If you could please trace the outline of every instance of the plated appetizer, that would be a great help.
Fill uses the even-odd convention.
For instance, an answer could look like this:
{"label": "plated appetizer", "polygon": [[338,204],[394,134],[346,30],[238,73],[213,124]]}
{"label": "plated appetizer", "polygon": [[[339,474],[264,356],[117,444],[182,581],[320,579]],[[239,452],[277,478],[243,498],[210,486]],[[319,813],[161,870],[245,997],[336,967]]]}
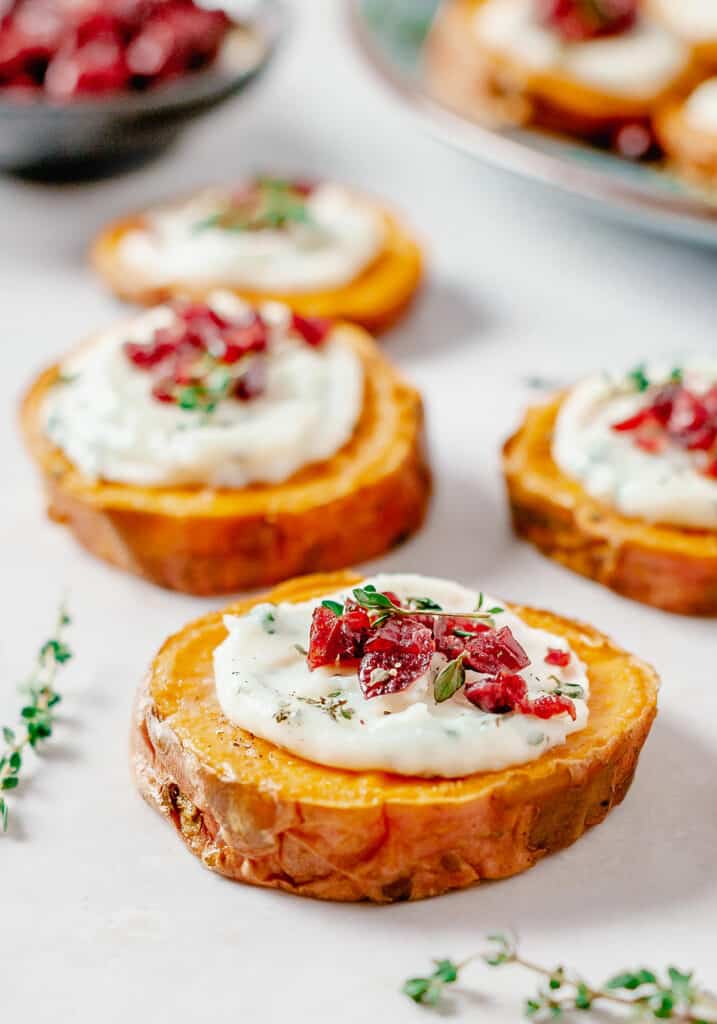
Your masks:
{"label": "plated appetizer", "polygon": [[669,103],[656,117],[656,132],[661,145],[675,167],[688,177],[703,185],[713,187],[717,182],[717,78],[711,78],[701,83],[688,97]]}
{"label": "plated appetizer", "polygon": [[449,581],[413,575],[385,575],[362,581],[350,572],[292,580],[269,593],[197,620],[163,644],[137,697],[132,763],[142,795],[172,822],[190,850],[210,868],[232,879],[325,899],[385,902],[421,898],[523,871],[546,854],[571,844],[624,798],[656,711],[657,679],[652,670],[591,628],[543,611],[509,605]]}
{"label": "plated appetizer", "polygon": [[44,99],[61,102],[144,90],[203,68],[215,61],[233,25],[222,9],[211,10],[190,0],[25,0],[11,0],[0,8],[0,94],[3,98]]}
{"label": "plated appetizer", "polygon": [[92,255],[94,265],[116,294],[133,302],[152,303],[177,294],[203,299],[215,287],[225,287],[250,301],[280,300],[302,315],[347,319],[374,330],[385,328],[399,317],[415,294],[421,275],[421,254],[417,245],[391,213],[344,187],[330,182],[304,182],[259,178],[234,188],[209,188],[189,197],[112,224],[97,238]]}
{"label": "plated appetizer", "polygon": [[694,78],[696,72],[690,47],[635,0],[449,0],[438,18],[429,50],[432,80],[439,95],[461,109],[512,124],[530,124],[591,139],[631,157],[645,156],[652,148],[651,119],[653,112]]}
{"label": "plated appetizer", "polygon": [[599,374],[584,381],[565,394],[529,410],[522,425],[504,448],[504,468],[516,531],[555,560],[631,598],[677,613],[717,616],[717,362],[694,361],[678,367],[642,366],[626,375]]}
{"label": "plated appetizer", "polygon": [[38,377],[22,404],[22,423],[28,447],[43,476],[51,518],[67,524],[80,542],[96,556],[166,587],[202,594],[254,587],[315,569],[333,569],[381,554],[421,525],[431,485],[423,451],[421,399],[379,353],[371,338],[359,328],[301,316],[274,302],[255,308],[227,292],[215,292],[206,303],[179,301],[155,307],[102,333]]}

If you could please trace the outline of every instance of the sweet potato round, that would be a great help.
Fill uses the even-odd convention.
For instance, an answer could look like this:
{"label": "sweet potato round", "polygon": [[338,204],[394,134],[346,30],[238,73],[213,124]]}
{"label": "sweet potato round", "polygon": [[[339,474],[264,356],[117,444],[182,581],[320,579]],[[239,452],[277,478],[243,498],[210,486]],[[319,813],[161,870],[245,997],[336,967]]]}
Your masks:
{"label": "sweet potato round", "polygon": [[386,232],[384,246],[375,260],[354,280],[339,288],[323,291],[290,293],[260,292],[226,285],[215,280],[197,281],[178,281],[163,285],[150,284],[122,263],[119,257],[118,244],[125,234],[141,225],[143,214],[138,214],[115,222],[106,227],[94,242],[91,251],[91,261],[95,269],[117,296],[128,301],[149,306],[179,295],[202,299],[218,287],[222,287],[253,303],[271,300],[283,302],[302,315],[326,317],[351,321],[375,332],[387,329],[402,315],[416,293],[422,277],[422,255],[418,245],[394,216],[387,211],[382,211]]}
{"label": "sweet potato round", "polygon": [[[618,648],[594,629],[540,610],[513,608],[530,624],[564,636],[587,666],[591,685],[589,726],[532,763],[499,772],[477,774],[455,780],[412,778],[378,772],[351,772],[310,763],[240,729],[225,718],[215,696],[211,653],[226,635],[221,612],[204,616],[167,640],[156,657],[137,698],[132,737],[132,764],[139,792],[173,824],[190,850],[208,867],[232,879],[328,900],[389,902],[433,896],[486,879],[504,878],[527,869],[543,856],[571,844],[625,797],[656,710],[658,679],[649,667]],[[360,579],[349,572],[288,581],[267,595],[274,601],[301,601],[344,587]],[[232,605],[227,611],[244,613],[262,597]]]}
{"label": "sweet potato round", "polygon": [[81,544],[96,556],[162,586],[195,594],[212,594],[264,586],[301,573],[335,569],[382,554],[421,525],[430,492],[430,476],[424,455],[422,402],[418,393],[406,384],[360,327],[344,327],[363,362],[365,375],[364,406],[352,439],[331,460],[306,467],[279,485],[254,485],[238,490],[181,487],[147,488],[88,479],[48,440],[42,428],[41,404],[59,372],[55,365],[39,376],[24,399],[20,417],[26,444],[42,474],[51,519],[67,524]]}
{"label": "sweet potato round", "polygon": [[717,531],[689,529],[628,518],[589,496],[578,482],[563,474],[552,458],[551,443],[561,398],[529,410],[519,430],[508,440],[504,448],[503,463],[514,527],[518,534],[538,547],[543,553],[572,570],[597,581],[627,597],[678,614],[717,616]]}

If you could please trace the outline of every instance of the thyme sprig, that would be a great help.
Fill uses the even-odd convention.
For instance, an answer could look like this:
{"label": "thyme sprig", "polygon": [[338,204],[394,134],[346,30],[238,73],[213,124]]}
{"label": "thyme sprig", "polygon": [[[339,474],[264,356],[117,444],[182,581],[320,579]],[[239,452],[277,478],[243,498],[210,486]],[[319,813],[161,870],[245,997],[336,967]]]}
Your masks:
{"label": "thyme sprig", "polygon": [[566,1012],[589,1011],[599,1004],[604,1010],[611,1007],[631,1010],[642,1020],[670,1020],[684,1024],[715,1024],[717,1020],[717,999],[696,984],[693,971],[685,972],[671,965],[662,973],[645,968],[624,971],[611,977],[601,986],[595,987],[577,973],[561,966],[551,969],[527,960],[520,954],[516,939],[511,935],[501,933],[487,936],[488,948],[459,962],[448,959],[434,960],[435,968],[431,974],[408,979],[403,985],[402,992],[417,1003],[435,1007],[440,1001],[447,987],[457,981],[463,968],[477,959],[492,967],[514,964],[526,969],[539,978],[538,991],[524,1002],[524,1013],[527,1018],[540,1022],[561,1018]]}
{"label": "thyme sprig", "polygon": [[[39,742],[51,737],[55,723],[54,710],[62,698],[55,688],[55,682],[58,671],[72,656],[72,652],[64,640],[65,631],[71,621],[63,605],[59,612],[55,629],[52,636],[41,646],[33,673],[23,689],[27,694],[27,701],[20,711],[22,725],[18,728],[3,727],[2,732],[5,748],[0,760],[0,791],[13,791],[19,784],[25,749],[29,747],[36,748]],[[0,795],[0,830],[6,833],[9,820],[9,806],[5,797]]]}
{"label": "thyme sprig", "polygon": [[367,611],[378,612],[378,617],[371,623],[376,628],[392,616],[415,617],[417,611],[424,611],[434,617],[448,617],[481,621],[489,625],[494,626],[493,615],[504,612],[503,608],[497,606],[483,610],[484,596],[481,592],[475,609],[471,612],[456,612],[443,610],[440,605],[428,598],[408,598],[412,607],[406,608],[397,605],[385,594],[378,592],[373,584],[368,584],[363,587],[353,589],[352,594],[356,603]]}

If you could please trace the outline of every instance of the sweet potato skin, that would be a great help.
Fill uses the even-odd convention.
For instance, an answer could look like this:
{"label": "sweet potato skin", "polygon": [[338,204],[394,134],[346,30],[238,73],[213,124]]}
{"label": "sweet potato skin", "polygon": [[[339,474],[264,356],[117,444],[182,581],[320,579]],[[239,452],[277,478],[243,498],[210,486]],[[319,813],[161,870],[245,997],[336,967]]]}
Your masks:
{"label": "sweet potato skin", "polygon": [[86,479],[48,440],[42,431],[41,404],[59,369],[53,366],[37,379],[22,404],[21,421],[26,444],[42,475],[50,518],[67,525],[78,540],[92,555],[167,588],[203,595],[254,588],[309,571],[332,570],[382,554],[421,526],[432,487],[424,449],[422,402],[418,393],[403,381],[360,328],[347,327],[365,366],[364,408],[352,440],[328,462],[306,467],[283,484],[254,486],[235,491],[200,488],[142,488]]}
{"label": "sweet potato skin", "polygon": [[717,616],[717,531],[691,530],[624,517],[589,496],[578,483],[563,474],[551,457],[551,440],[561,399],[530,409],[520,429],[505,443],[503,465],[515,532],[555,561],[610,588],[624,596],[676,614]]}
{"label": "sweet potato skin", "polygon": [[[385,245],[375,261],[354,280],[342,287],[325,291],[290,293],[266,293],[238,288],[227,288],[252,304],[271,300],[283,302],[302,315],[351,321],[375,333],[388,329],[404,314],[419,288],[423,274],[423,257],[419,246],[395,217],[387,211],[382,211],[386,232]],[[151,285],[122,265],[118,255],[118,244],[125,234],[141,225],[142,213],[116,221],[107,226],[93,243],[90,254],[91,263],[99,275],[117,296],[127,301],[144,305],[152,305],[180,295],[201,300],[218,287],[227,287],[211,279],[201,282],[179,281],[161,286]]]}
{"label": "sweet potato skin", "polygon": [[480,49],[470,21],[483,0],[449,0],[441,8],[429,38],[428,55],[428,75],[432,90],[440,100],[464,114],[500,124],[529,125],[609,144],[614,133],[626,124],[643,122],[647,125],[652,112],[673,96],[680,95],[700,79],[700,71],[695,61],[688,61],[683,72],[662,95],[647,98],[618,96],[592,88],[558,73],[535,72],[503,54]]}
{"label": "sweet potato skin", "polygon": [[[563,634],[588,665],[593,689],[589,727],[531,764],[495,773],[483,773],[456,780],[409,778],[378,772],[350,772],[309,763],[237,728],[224,717],[215,696],[210,653],[225,635],[220,612],[202,618],[168,640],[157,656],[137,697],[131,743],[133,772],[141,795],[173,824],[188,848],[209,868],[235,880],[328,900],[388,902],[426,898],[488,879],[504,878],[527,869],[543,856],[571,844],[625,797],[656,710],[657,678],[650,668],[619,649],[595,630],[541,611],[517,608],[528,623]],[[308,577],[283,584],[268,595],[270,600],[305,600],[360,581],[352,573]],[[243,612],[262,597],[233,606],[230,611]]]}

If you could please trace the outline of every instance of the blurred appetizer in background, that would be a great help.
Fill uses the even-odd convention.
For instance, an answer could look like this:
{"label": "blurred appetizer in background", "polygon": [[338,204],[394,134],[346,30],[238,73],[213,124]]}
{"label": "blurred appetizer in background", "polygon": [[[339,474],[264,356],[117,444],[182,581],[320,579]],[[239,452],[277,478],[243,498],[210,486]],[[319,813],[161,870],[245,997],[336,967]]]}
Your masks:
{"label": "blurred appetizer in background", "polygon": [[234,188],[208,188],[194,195],[122,220],[109,226],[96,241],[91,257],[97,270],[119,297],[148,304],[177,294],[203,298],[215,287],[225,287],[250,301],[280,300],[302,315],[348,319],[374,330],[386,328],[403,313],[415,293],[421,278],[421,253],[416,243],[392,214],[368,199],[335,183],[292,181],[261,177]]}
{"label": "blurred appetizer in background", "polygon": [[23,404],[22,421],[27,444],[45,482],[51,518],[67,524],[81,543],[96,556],[166,587],[202,594],[254,587],[308,571],[340,567],[381,554],[417,528],[423,519],[431,485],[424,456],[421,400],[378,352],[371,338],[359,328],[301,316],[274,302],[255,308],[228,292],[215,292],[203,303],[184,300],[157,307],[98,335],[36,380]]}
{"label": "blurred appetizer in background", "polygon": [[523,871],[545,855],[571,844],[625,797],[656,711],[657,679],[653,671],[593,629],[545,611],[511,606],[453,582],[414,575],[381,575],[368,580],[344,573],[293,580],[268,594],[198,619],[164,644],[137,696],[132,763],[139,790],[175,827],[187,846],[208,867],[235,880],[325,899],[385,902],[422,898]]}
{"label": "blurred appetizer in background", "polygon": [[667,104],[659,113],[656,119],[656,131],[659,142],[674,166],[688,178],[699,184],[712,188],[717,185],[717,77],[702,82],[686,99]]}
{"label": "blurred appetizer in background", "polygon": [[546,404],[530,409],[520,429],[505,445],[504,468],[516,531],[555,560],[632,598],[677,613],[717,616],[717,361],[694,361],[678,366],[643,365],[626,375],[603,373],[587,379]]}
{"label": "blurred appetizer in background", "polygon": [[711,64],[717,67],[717,4],[712,0],[645,0],[647,8],[673,32],[687,43],[691,48],[695,57],[707,64]]}
{"label": "blurred appetizer in background", "polygon": [[209,9],[191,0],[7,0],[0,2],[0,96],[6,99],[43,99],[60,102],[141,91],[207,67],[216,60],[233,24],[221,9]]}
{"label": "blurred appetizer in background", "polygon": [[434,88],[442,98],[467,113],[508,124],[532,125],[588,139],[633,159],[655,154],[651,120],[655,111],[701,77],[690,47],[637,0],[449,0],[441,10],[429,42],[429,67]]}

